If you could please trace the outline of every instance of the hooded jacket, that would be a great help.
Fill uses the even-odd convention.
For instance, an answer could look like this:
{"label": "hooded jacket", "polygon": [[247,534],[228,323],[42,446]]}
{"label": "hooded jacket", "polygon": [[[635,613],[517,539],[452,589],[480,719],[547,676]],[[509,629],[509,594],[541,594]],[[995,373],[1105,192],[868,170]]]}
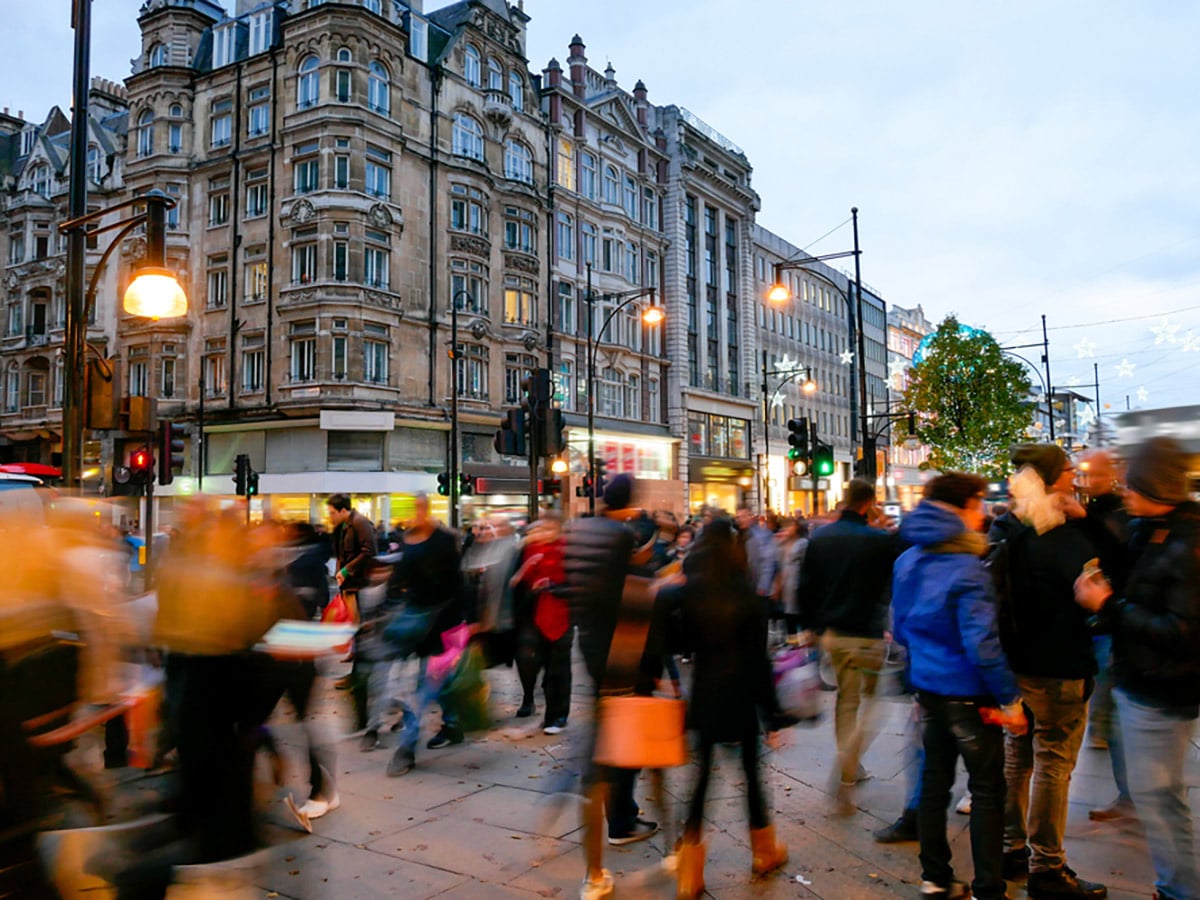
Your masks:
{"label": "hooded jacket", "polygon": [[1020,697],[1015,678],[1001,649],[992,580],[980,556],[986,546],[982,536],[967,531],[960,517],[949,508],[924,500],[901,524],[900,535],[911,546],[895,563],[892,590],[893,627],[895,635],[908,652],[911,684],[918,690],[945,696],[969,698],[992,697],[999,705],[1008,705]]}
{"label": "hooded jacket", "polygon": [[1177,507],[1165,517],[1136,519],[1132,524],[1131,555],[1133,562],[1123,596],[1118,594],[1102,610],[1099,619],[1113,631],[1115,683],[1142,700],[1160,706],[1200,706],[1200,505],[1189,501]]}

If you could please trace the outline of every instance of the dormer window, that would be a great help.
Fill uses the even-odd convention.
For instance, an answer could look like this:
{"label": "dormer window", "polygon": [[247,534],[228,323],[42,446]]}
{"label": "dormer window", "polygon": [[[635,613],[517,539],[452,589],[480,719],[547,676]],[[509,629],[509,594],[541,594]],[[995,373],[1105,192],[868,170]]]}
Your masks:
{"label": "dormer window", "polygon": [[87,169],[89,180],[98,184],[103,176],[103,155],[100,149],[97,145],[93,144],[88,147],[87,162]]}
{"label": "dormer window", "polygon": [[50,197],[51,177],[50,168],[47,164],[43,163],[36,166],[33,171],[32,178],[32,183],[34,192],[44,197]]}
{"label": "dormer window", "polygon": [[27,129],[21,132],[20,153],[22,157],[28,156],[32,151],[35,139],[35,131],[32,129]]}
{"label": "dormer window", "polygon": [[213,29],[212,69],[216,69],[227,65],[233,62],[235,58],[235,47],[236,23],[231,23]]}
{"label": "dormer window", "polygon": [[477,88],[481,86],[481,60],[479,50],[472,45],[467,44],[464,56],[464,79],[472,86]]}
{"label": "dormer window", "polygon": [[248,51],[249,55],[255,55],[264,52],[272,44],[273,18],[273,10],[267,10],[249,16],[249,36]]}

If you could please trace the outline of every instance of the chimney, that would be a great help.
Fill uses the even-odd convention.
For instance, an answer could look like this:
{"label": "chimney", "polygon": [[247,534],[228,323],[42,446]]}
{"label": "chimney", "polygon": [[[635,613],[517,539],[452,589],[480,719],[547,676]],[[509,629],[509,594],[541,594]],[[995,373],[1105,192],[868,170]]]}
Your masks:
{"label": "chimney", "polygon": [[585,46],[581,37],[576,33],[569,46],[570,55],[567,60],[570,68],[570,77],[575,95],[581,99],[586,96],[586,69],[587,59],[585,53]]}
{"label": "chimney", "polygon": [[562,72],[561,65],[554,57],[549,62],[544,71],[546,78],[546,82],[548,87],[553,89],[561,86],[561,80]]}
{"label": "chimney", "polygon": [[639,79],[636,84],[633,92],[635,100],[635,106],[638,123],[643,129],[647,128],[647,115],[648,111],[647,94],[647,89],[643,81]]}

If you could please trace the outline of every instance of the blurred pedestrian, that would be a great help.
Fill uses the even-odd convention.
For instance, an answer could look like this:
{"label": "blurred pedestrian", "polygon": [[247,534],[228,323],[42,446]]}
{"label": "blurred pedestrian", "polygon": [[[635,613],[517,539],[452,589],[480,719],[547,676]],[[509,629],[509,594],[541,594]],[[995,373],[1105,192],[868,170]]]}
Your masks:
{"label": "blurred pedestrian", "polygon": [[338,493],[330,496],[326,502],[330,517],[335,526],[332,540],[337,567],[335,578],[354,621],[358,621],[357,591],[366,585],[369,570],[368,563],[377,553],[376,533],[369,520],[352,508],[351,501],[347,495]]}
{"label": "blurred pedestrian", "polygon": [[1137,814],[1144,828],[1156,875],[1156,896],[1162,900],[1192,900],[1200,895],[1194,839],[1194,827],[1184,766],[1192,753],[1191,742],[1200,708],[1200,508],[1188,494],[1189,459],[1180,443],[1160,436],[1137,448],[1128,461],[1125,502],[1132,517],[1131,567],[1123,593],[1116,593],[1104,577],[1090,570],[1075,582],[1075,599],[1113,634],[1115,697],[1122,742],[1128,759],[1137,761],[1128,771],[1129,788]]}
{"label": "blurred pedestrian", "polygon": [[319,537],[312,525],[307,522],[295,522],[287,524],[286,531],[289,549],[295,554],[288,566],[288,574],[291,585],[308,618],[318,618],[330,600],[327,564],[329,557],[329,545]]}
{"label": "blurred pedestrian", "polygon": [[571,676],[570,661],[573,632],[571,628],[569,608],[562,596],[565,586],[563,563],[565,548],[560,519],[549,512],[531,525],[522,550],[520,566],[510,579],[510,586],[527,600],[521,604],[524,611],[518,618],[517,666],[524,697],[517,718],[532,716],[535,711],[534,691],[540,670],[545,701],[545,709],[542,726],[546,734],[559,734],[566,728],[570,708]]}
{"label": "blurred pedestrian", "polygon": [[1013,449],[1012,462],[1019,470],[1010,480],[1014,514],[1020,525],[1004,535],[993,557],[992,570],[998,585],[1002,645],[1018,682],[1030,722],[1028,733],[1006,737],[1006,776],[1005,875],[1012,880],[1028,877],[1027,893],[1032,900],[1106,897],[1104,885],[1080,879],[1069,866],[1064,845],[1070,781],[1082,743],[1087,707],[1097,669],[1085,613],[1074,603],[1072,585],[1087,563],[1099,556],[1099,549],[1084,520],[1085,512],[1073,495],[1075,468],[1065,452],[1055,444],[1028,444]]}
{"label": "blurred pedestrian", "polygon": [[822,647],[833,665],[837,682],[835,722],[839,780],[834,811],[841,815],[853,814],[856,785],[869,777],[859,762],[870,741],[870,721],[878,677],[883,664],[892,570],[899,546],[896,536],[870,527],[866,516],[875,503],[875,486],[866,481],[854,478],[845,489],[845,506],[834,523],[818,528],[808,541],[797,590],[800,627],[820,634]]}
{"label": "blurred pedestrian", "polygon": [[[986,481],[974,475],[948,472],[930,481],[920,505],[901,523],[901,536],[913,545],[896,561],[892,608],[896,638],[908,651],[911,683],[917,691],[921,711],[924,758],[917,816],[922,874],[920,896],[948,900],[973,896],[979,900],[999,900],[1007,896],[1003,870],[1005,782],[1004,775],[1004,735],[999,726],[982,718],[983,709],[999,707],[998,723],[1016,734],[1027,728],[1017,683],[1000,647],[993,587],[981,557],[988,546],[982,532]],[[971,794],[970,831],[975,876],[971,888],[955,880],[946,833],[948,808],[959,756],[966,766]]]}
{"label": "blurred pedestrian", "polygon": [[[704,890],[705,847],[701,839],[705,802],[715,748],[718,743],[739,743],[749,817],[753,876],[765,875],[787,862],[787,848],[777,837],[769,815],[758,770],[759,736],[765,726],[771,746],[775,743],[774,733],[785,724],[776,698],[770,661],[766,653],[767,615],[750,577],[746,548],[729,519],[717,519],[707,526],[683,565],[683,584],[662,588],[656,598],[651,635],[662,635],[671,616],[679,612],[688,642],[695,654],[687,725],[698,733],[699,770],[677,859],[678,897],[695,898]],[[658,677],[662,648],[650,646],[645,657],[653,677]]]}
{"label": "blurred pedestrian", "polygon": [[809,543],[807,522],[800,518],[783,519],[776,535],[779,547],[779,568],[775,593],[785,621],[788,637],[797,635],[800,629],[799,599],[798,594],[801,570]]}

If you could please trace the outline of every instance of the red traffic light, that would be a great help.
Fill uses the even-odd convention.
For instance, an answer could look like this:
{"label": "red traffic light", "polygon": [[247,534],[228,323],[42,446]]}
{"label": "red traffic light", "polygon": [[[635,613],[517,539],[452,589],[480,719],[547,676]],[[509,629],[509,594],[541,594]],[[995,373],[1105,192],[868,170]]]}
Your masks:
{"label": "red traffic light", "polygon": [[137,469],[144,469],[149,467],[151,459],[150,453],[145,450],[138,450],[133,453],[131,461],[131,467]]}

